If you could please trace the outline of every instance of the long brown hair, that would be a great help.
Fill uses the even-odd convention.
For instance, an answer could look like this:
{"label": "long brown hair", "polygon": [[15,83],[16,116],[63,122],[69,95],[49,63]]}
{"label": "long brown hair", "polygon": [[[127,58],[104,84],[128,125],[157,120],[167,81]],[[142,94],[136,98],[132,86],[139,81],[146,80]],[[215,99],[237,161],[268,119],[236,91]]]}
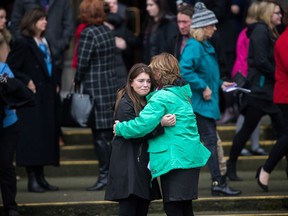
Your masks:
{"label": "long brown hair", "polygon": [[131,86],[132,81],[136,78],[139,74],[144,73],[148,74],[150,77],[151,83],[151,87],[150,91],[153,89],[154,85],[155,82],[154,82],[152,70],[145,64],[141,63],[137,63],[133,65],[128,74],[126,85],[122,88],[118,90],[117,95],[114,112],[114,114],[117,112],[119,105],[120,102],[125,93],[126,94],[127,94],[132,101],[136,115],[138,116],[142,108],[141,101],[141,97],[135,92]]}

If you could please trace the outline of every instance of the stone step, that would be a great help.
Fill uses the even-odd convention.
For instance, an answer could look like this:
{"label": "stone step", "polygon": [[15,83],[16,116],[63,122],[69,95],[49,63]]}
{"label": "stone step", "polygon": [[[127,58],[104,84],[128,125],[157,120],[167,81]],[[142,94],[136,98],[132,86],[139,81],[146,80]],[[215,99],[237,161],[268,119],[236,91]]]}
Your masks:
{"label": "stone step", "polygon": [[[56,216],[109,216],[117,215],[118,204],[114,202],[103,201],[105,191],[99,191],[89,192],[84,189],[92,185],[96,181],[96,177],[86,176],[79,177],[75,176],[68,177],[47,177],[49,182],[60,187],[60,191],[40,193],[31,193],[27,192],[27,178],[22,178],[17,182],[18,192],[16,199],[19,205],[20,212],[22,216]],[[229,182],[231,187],[242,190],[242,195],[235,197],[212,197],[210,190],[210,174],[202,171],[200,175],[198,200],[193,201],[195,215],[231,215],[263,215],[271,215],[275,216],[280,215],[288,215],[288,186],[285,174],[279,170],[275,170],[271,175],[268,193],[263,192],[258,186],[255,179],[255,172],[249,171],[242,171],[238,173],[244,177],[245,181],[239,182]],[[161,199],[153,202],[150,207],[148,216],[165,216]]]}
{"label": "stone step", "polygon": [[[69,145],[69,144],[62,147],[60,152],[61,160],[61,161],[72,160],[93,160],[97,159],[97,155],[94,150],[94,146],[91,144],[85,144],[81,143],[83,144],[73,145]],[[262,148],[269,152],[273,145],[275,144],[275,140],[261,140],[259,143]],[[226,155],[228,155],[230,151],[232,143],[231,141],[223,141],[222,144],[225,154]],[[246,146],[247,149],[250,149],[251,144],[249,140]]]}
{"label": "stone step", "polygon": [[[63,129],[64,138],[65,142],[70,144],[71,145],[85,144],[92,143],[92,137],[91,130],[87,128],[64,128],[63,126],[62,131]],[[232,141],[235,134],[236,128],[235,124],[230,124],[232,125],[219,125],[217,126],[217,130],[219,134],[222,141]],[[260,127],[260,140],[274,140],[275,138],[275,134],[270,124],[262,124]]]}
{"label": "stone step", "polygon": [[[98,176],[98,168],[99,164],[98,160],[62,160],[60,163],[60,167],[55,167],[49,166],[45,167],[45,172],[47,176],[55,177],[60,176],[64,177],[75,176]],[[237,165],[237,171],[256,171],[259,166],[263,165],[268,156],[240,156]],[[280,170],[284,171],[286,169],[287,163],[286,159],[284,157],[277,165],[274,170]],[[16,172],[18,176],[26,176],[25,168],[21,167],[16,167]],[[209,172],[208,167],[206,166],[202,168],[202,172]],[[227,157],[224,158],[228,159]]]}

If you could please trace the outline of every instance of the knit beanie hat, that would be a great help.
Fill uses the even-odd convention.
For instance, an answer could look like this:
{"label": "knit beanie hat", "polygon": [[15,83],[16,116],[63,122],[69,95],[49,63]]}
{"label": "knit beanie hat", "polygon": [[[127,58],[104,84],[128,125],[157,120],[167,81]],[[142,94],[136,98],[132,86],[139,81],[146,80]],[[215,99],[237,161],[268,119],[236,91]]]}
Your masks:
{"label": "knit beanie hat", "polygon": [[207,9],[204,3],[200,2],[197,2],[194,7],[194,13],[192,17],[192,23],[191,28],[199,28],[208,26],[214,24],[218,23],[218,21],[215,15],[212,11]]}

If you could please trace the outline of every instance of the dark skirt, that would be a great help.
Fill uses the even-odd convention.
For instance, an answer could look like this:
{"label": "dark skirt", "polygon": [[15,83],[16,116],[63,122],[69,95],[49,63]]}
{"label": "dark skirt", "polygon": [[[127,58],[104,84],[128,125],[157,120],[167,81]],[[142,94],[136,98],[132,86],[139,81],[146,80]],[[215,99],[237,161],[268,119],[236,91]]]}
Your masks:
{"label": "dark skirt", "polygon": [[180,201],[189,200],[193,200],[198,198],[198,186],[200,171],[200,169],[196,168],[193,168],[189,169],[176,169],[169,172],[160,177],[161,181],[162,194],[163,198],[163,202]]}

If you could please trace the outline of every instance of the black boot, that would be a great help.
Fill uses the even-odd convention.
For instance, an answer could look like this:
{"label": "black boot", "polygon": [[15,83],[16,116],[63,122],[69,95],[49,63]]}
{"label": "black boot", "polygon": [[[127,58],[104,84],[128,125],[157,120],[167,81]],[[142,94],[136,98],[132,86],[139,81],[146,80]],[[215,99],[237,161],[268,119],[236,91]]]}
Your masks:
{"label": "black boot", "polygon": [[241,191],[239,190],[231,189],[233,188],[229,187],[227,183],[222,183],[217,181],[213,181],[215,182],[212,182],[211,190],[211,194],[214,196],[218,196],[222,195],[229,196],[236,196],[241,194]]}
{"label": "black boot", "polygon": [[45,189],[39,185],[39,184],[36,178],[36,172],[34,167],[26,167],[26,170],[28,178],[28,191],[31,192],[35,192],[40,193],[45,192]]}
{"label": "black boot", "polygon": [[100,174],[98,179],[96,183],[92,186],[87,188],[86,190],[89,191],[95,191],[105,189],[106,185],[107,185],[108,175],[109,174]]}
{"label": "black boot", "polygon": [[111,131],[113,130],[102,130],[95,132],[94,139],[95,150],[98,156],[99,162],[99,176],[97,182],[92,186],[87,188],[86,190],[89,191],[95,191],[103,189],[106,187],[108,179],[108,174],[110,158],[111,148],[111,140],[113,136],[112,132]]}
{"label": "black boot", "polygon": [[45,190],[50,191],[55,191],[59,190],[59,187],[52,185],[48,183],[44,176],[44,170],[43,166],[37,166],[36,177],[37,180],[40,186],[44,188]]}
{"label": "black boot", "polygon": [[229,180],[234,181],[242,181],[243,179],[237,176],[236,171],[236,163],[234,162],[232,162],[228,160],[227,163],[227,178],[228,176]]}

